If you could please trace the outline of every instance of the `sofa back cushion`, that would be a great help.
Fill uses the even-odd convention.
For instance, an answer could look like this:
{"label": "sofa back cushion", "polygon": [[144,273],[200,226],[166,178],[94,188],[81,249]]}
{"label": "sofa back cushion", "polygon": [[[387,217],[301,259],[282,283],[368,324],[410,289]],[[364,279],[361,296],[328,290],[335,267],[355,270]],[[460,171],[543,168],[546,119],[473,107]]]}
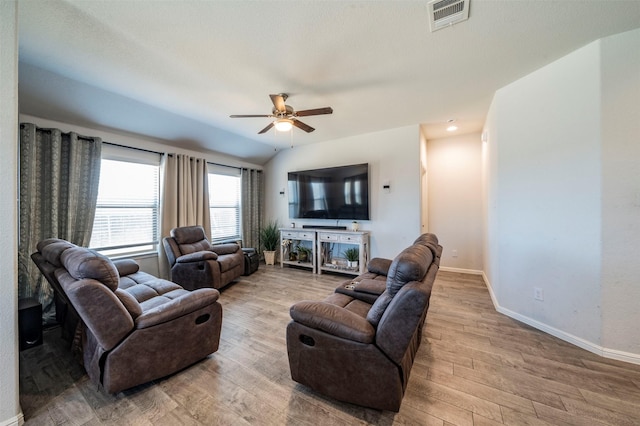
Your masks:
{"label": "sofa back cushion", "polygon": [[414,244],[401,252],[393,261],[390,267],[387,276],[387,290],[392,298],[406,283],[413,281],[421,281],[426,273],[433,260],[433,252],[427,247],[420,244]]}
{"label": "sofa back cushion", "polygon": [[421,281],[425,276],[433,260],[433,254],[429,248],[420,244],[414,244],[401,252],[392,262],[387,275],[386,289],[378,299],[373,304],[367,315],[367,319],[372,325],[377,326],[390,303],[397,293],[402,288],[408,283],[416,281]]}
{"label": "sofa back cushion", "polygon": [[202,226],[189,226],[185,227],[179,227],[171,230],[171,235],[175,240],[179,248],[182,255],[189,254],[200,251],[211,250],[211,245],[207,238],[204,230]]}
{"label": "sofa back cushion", "polygon": [[48,239],[40,241],[37,245],[37,250],[41,253],[45,260],[51,264],[56,267],[62,266],[61,257],[63,252],[70,248],[76,247],[75,245],[69,242],[63,240],[57,239]]}
{"label": "sofa back cushion", "polygon": [[77,280],[88,279],[93,279],[102,283],[112,291],[114,291],[118,288],[119,280],[118,270],[110,259],[103,255],[83,247],[73,247],[64,251],[61,256],[61,260],[63,265],[70,275]]}

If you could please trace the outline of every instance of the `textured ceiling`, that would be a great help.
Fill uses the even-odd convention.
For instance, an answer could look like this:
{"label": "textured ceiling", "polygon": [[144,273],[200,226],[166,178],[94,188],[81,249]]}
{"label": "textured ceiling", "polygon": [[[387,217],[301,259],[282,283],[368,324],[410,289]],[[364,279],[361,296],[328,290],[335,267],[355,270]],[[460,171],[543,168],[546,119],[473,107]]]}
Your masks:
{"label": "textured ceiling", "polygon": [[[116,129],[165,139],[189,149],[218,151],[262,165],[279,149],[420,123],[429,137],[441,137],[447,120],[455,118],[462,132],[480,130],[494,91],[596,39],[640,27],[640,1],[517,0],[471,0],[469,20],[433,33],[429,29],[426,1],[128,1],[19,1],[20,59],[20,110],[24,113],[106,129]],[[299,110],[331,106],[335,113],[302,119],[317,130],[309,134],[302,132],[256,134],[269,123],[267,118],[230,119],[229,114],[269,114],[272,108],[269,93],[289,93],[288,104]]]}

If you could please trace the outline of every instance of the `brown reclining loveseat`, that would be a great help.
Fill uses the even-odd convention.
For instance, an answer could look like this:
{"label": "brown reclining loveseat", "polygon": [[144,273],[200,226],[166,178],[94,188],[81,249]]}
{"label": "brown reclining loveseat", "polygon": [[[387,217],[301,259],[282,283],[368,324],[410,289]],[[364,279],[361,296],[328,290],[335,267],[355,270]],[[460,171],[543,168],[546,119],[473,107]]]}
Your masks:
{"label": "brown reclining loveseat", "polygon": [[113,262],[103,255],[60,239],[48,239],[40,242],[32,258],[50,282],[53,281],[80,318],[82,338],[82,358],[85,369],[93,382],[102,385],[107,392],[113,393],[172,374],[204,358],[218,349],[222,319],[222,307],[218,302],[219,292],[211,288],[189,291],[176,284],[140,271],[137,262],[130,260]]}
{"label": "brown reclining loveseat", "polygon": [[376,258],[369,262],[367,272],[340,285],[335,292],[322,301],[301,301],[292,306],[290,312],[292,319],[287,328],[287,346],[292,379],[321,393],[339,400],[381,410],[399,411],[414,359],[421,342],[422,332],[432,288],[438,269],[442,248],[434,234],[424,234],[392,260]]}
{"label": "brown reclining loveseat", "polygon": [[190,290],[208,287],[220,289],[243,275],[245,267],[244,253],[239,245],[235,243],[220,244],[212,245],[207,238],[204,229],[200,226],[176,227],[170,231],[170,236],[163,239],[164,248],[171,270],[171,280]]}

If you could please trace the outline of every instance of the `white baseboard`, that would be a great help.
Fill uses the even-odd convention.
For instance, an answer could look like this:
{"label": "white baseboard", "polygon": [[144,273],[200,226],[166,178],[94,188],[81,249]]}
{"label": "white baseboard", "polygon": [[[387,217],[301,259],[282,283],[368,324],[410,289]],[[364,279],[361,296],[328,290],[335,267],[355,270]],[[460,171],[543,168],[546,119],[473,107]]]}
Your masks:
{"label": "white baseboard", "polygon": [[560,339],[567,342],[603,357],[640,365],[640,354],[625,352],[606,348],[541,322],[500,306],[486,274],[482,271],[482,276],[491,298],[496,311]]}
{"label": "white baseboard", "polygon": [[22,426],[24,423],[24,417],[22,412],[21,411],[18,415],[13,417],[6,420],[0,421],[0,426]]}
{"label": "white baseboard", "polygon": [[458,273],[462,273],[476,275],[484,275],[483,271],[477,270],[466,269],[449,267],[444,266],[440,266],[439,269],[441,271]]}

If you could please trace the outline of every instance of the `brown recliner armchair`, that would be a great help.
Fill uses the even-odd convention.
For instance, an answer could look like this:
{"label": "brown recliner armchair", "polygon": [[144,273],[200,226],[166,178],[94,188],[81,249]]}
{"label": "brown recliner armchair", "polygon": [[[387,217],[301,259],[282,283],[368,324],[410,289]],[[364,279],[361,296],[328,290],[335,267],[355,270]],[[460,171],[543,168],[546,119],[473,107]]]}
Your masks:
{"label": "brown recliner armchair", "polygon": [[163,238],[163,245],[171,270],[171,280],[179,284],[187,290],[210,287],[218,289],[223,287],[240,277],[244,271],[244,254],[239,245],[234,243],[211,245],[207,238],[203,228],[200,226],[176,227],[170,231],[170,237]]}
{"label": "brown recliner armchair", "polygon": [[189,292],[173,282],[160,279],[140,271],[137,263],[132,260],[123,260],[116,264],[106,257],[86,248],[76,246],[64,240],[48,239],[38,243],[39,256],[35,256],[41,264],[46,263],[46,269],[53,272],[48,277],[53,277],[81,320],[82,346],[82,358],[85,369],[93,382],[102,385],[107,392],[113,393],[172,374],[204,358],[218,349],[222,319],[222,307],[217,301],[220,293],[214,289],[202,289]]}
{"label": "brown recliner armchair", "polygon": [[392,260],[374,258],[369,263],[367,272],[340,285],[335,292],[322,301],[301,301],[292,306],[290,312],[292,320],[288,325],[286,337],[291,377],[297,382],[335,399],[381,410],[399,411],[415,356],[419,348],[433,284],[438,270],[442,248],[433,234],[424,234]]}

